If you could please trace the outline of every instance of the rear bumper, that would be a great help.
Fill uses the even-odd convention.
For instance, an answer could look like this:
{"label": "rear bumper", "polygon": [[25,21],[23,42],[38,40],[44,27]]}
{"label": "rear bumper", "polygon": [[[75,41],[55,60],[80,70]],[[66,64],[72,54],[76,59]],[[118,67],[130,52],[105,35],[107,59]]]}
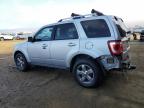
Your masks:
{"label": "rear bumper", "polygon": [[108,71],[116,68],[119,68],[120,66],[119,60],[117,58],[110,55],[104,55],[100,57],[100,60],[101,64],[104,68],[104,69]]}
{"label": "rear bumper", "polygon": [[123,68],[120,68],[122,69],[120,70],[125,69],[129,70],[136,69],[136,66],[129,63],[130,64],[125,64],[126,63],[122,64],[123,66]]}
{"label": "rear bumper", "polygon": [[109,55],[105,55],[100,57],[100,61],[104,68],[104,69],[108,71],[113,70],[120,70],[120,71],[124,69],[134,69],[134,66],[131,65],[131,62],[129,57],[128,57],[124,59],[121,58],[123,57],[117,57]]}

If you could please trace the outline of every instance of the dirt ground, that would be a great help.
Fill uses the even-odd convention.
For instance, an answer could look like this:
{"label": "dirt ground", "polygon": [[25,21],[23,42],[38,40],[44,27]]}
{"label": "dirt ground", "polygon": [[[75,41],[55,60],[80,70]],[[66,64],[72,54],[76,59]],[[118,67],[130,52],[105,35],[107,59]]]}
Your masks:
{"label": "dirt ground", "polygon": [[133,63],[137,65],[137,69],[132,71],[128,71],[128,79],[120,73],[116,72],[112,72],[108,74],[103,85],[101,87],[97,88],[90,89],[79,86],[75,81],[71,73],[67,71],[55,69],[51,69],[39,67],[34,67],[29,71],[24,73],[20,72],[15,68],[11,55],[13,46],[18,43],[22,41],[5,41],[0,43],[0,108],[144,108],[144,43],[136,42],[131,42],[131,49],[130,53],[132,58]]}

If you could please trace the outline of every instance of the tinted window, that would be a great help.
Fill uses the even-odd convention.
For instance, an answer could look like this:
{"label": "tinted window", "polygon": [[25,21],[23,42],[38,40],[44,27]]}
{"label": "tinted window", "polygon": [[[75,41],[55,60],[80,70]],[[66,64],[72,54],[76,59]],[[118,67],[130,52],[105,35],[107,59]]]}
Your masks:
{"label": "tinted window", "polygon": [[124,29],[118,24],[116,24],[116,25],[121,37],[125,37],[126,36],[126,32],[125,29]]}
{"label": "tinted window", "polygon": [[92,20],[82,21],[81,23],[86,34],[88,38],[105,37],[110,37],[111,36],[110,31],[106,22],[104,22],[106,21],[102,19],[98,19],[96,20]]}
{"label": "tinted window", "polygon": [[78,37],[78,35],[75,27],[73,23],[69,23],[65,24],[62,24],[57,26],[55,37],[56,40],[60,40],[73,39],[77,39]]}
{"label": "tinted window", "polygon": [[38,41],[46,41],[51,40],[52,35],[53,27],[48,27],[44,28],[37,33],[35,37],[35,40]]}
{"label": "tinted window", "polygon": [[128,29],[124,23],[122,19],[115,17],[114,16],[114,21],[118,30],[121,37],[123,37],[127,36]]}

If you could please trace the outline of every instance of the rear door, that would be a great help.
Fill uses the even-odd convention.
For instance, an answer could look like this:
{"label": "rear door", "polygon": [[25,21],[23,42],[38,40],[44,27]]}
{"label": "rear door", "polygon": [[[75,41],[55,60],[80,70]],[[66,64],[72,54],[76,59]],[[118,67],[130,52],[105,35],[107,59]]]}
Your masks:
{"label": "rear door", "polygon": [[55,31],[54,39],[51,43],[51,45],[50,49],[52,62],[55,67],[62,67],[60,68],[66,67],[67,56],[68,57],[73,55],[70,55],[74,53],[74,52],[79,50],[79,43],[78,34],[74,23],[66,23],[64,24],[60,24],[56,26]]}

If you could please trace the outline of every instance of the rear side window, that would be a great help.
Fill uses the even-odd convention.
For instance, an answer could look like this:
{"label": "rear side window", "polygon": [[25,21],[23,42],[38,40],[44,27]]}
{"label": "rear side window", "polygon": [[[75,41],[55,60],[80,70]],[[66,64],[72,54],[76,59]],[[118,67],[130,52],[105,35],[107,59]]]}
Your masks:
{"label": "rear side window", "polygon": [[103,37],[110,37],[111,36],[109,28],[105,20],[103,19],[98,19],[96,20],[92,20],[82,21],[81,23],[84,30],[88,38],[92,38]]}
{"label": "rear side window", "polygon": [[68,24],[63,24],[57,25],[55,36],[55,40],[62,40],[73,39],[77,39],[78,38],[78,34],[74,24],[72,23],[66,23]]}

